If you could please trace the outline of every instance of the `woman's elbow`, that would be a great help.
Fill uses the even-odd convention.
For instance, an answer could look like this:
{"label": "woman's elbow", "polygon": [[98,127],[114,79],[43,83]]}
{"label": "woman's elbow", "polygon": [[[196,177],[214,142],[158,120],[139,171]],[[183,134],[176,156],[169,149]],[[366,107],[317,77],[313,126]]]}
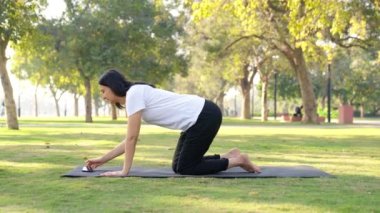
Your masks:
{"label": "woman's elbow", "polygon": [[136,143],[138,139],[138,136],[136,135],[130,135],[132,136],[128,136],[126,139],[127,142],[131,142]]}

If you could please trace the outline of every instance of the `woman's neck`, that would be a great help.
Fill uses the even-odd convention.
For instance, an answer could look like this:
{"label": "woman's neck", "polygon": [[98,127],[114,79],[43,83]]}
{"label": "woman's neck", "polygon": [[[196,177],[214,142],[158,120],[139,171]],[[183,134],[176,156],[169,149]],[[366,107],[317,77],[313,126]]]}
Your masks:
{"label": "woman's neck", "polygon": [[126,97],[118,97],[117,102],[118,103],[122,105],[125,105],[126,103]]}

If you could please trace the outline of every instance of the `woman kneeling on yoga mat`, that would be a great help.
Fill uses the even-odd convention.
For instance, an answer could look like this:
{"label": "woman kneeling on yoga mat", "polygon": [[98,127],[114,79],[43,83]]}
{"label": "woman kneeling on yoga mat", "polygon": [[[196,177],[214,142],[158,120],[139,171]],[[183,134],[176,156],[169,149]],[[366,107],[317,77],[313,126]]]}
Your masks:
{"label": "woman kneeling on yoga mat", "polygon": [[199,175],[216,173],[230,168],[239,166],[249,172],[260,172],[260,168],[252,163],[246,154],[241,154],[239,150],[235,148],[223,155],[204,156],[208,150],[221,125],[222,119],[222,115],[220,110],[216,104],[203,98],[193,95],[182,95],[156,88],[152,85],[139,82],[133,83],[128,81],[117,70],[109,70],[99,78],[100,89],[103,99],[114,104],[119,108],[125,106],[128,119],[127,136],[119,145],[103,156],[98,158],[87,160],[86,163],[87,168],[93,169],[124,153],[126,154],[122,171],[106,172],[101,175],[106,176],[127,176],[132,164],[142,119],[149,124],[153,124],[172,129],[177,129],[182,130],[178,142],[173,159],[172,168],[175,173],[187,175]]}

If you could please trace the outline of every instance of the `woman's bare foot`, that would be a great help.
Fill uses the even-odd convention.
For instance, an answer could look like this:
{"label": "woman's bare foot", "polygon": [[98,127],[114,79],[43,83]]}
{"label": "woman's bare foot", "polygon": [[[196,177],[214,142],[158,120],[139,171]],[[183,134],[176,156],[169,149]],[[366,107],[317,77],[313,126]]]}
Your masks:
{"label": "woman's bare foot", "polygon": [[236,148],[231,149],[229,152],[228,152],[222,155],[221,154],[221,158],[225,158],[229,159],[232,158],[236,158],[240,156],[240,150]]}
{"label": "woman's bare foot", "polygon": [[237,149],[232,149],[231,151],[221,156],[221,157],[228,158],[229,162],[228,167],[229,168],[237,167],[238,166],[249,172],[253,172],[260,173],[261,171],[260,167],[257,166],[251,162],[247,154],[240,154],[240,151]]}
{"label": "woman's bare foot", "polygon": [[241,163],[240,167],[249,172],[251,172],[260,173],[261,171],[260,167],[257,166],[251,162],[247,154],[241,154],[239,157],[241,161]]}

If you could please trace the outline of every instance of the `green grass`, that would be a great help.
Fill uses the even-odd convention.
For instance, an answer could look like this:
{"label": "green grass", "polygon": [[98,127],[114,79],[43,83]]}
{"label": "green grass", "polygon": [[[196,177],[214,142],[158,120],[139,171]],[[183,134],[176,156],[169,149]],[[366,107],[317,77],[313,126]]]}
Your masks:
{"label": "green grass", "polygon": [[[231,179],[188,178],[149,179],[139,178],[61,178],[60,176],[83,162],[84,158],[97,157],[112,148],[123,138],[125,130],[125,120],[113,122],[105,118],[96,118],[93,124],[82,123],[81,119],[70,119],[55,118],[33,119],[21,119],[21,131],[6,130],[4,120],[0,120],[0,158],[0,212],[285,212],[380,212],[380,128],[375,126],[339,125],[312,125],[273,123],[262,125],[256,121],[244,121],[227,118],[210,150],[210,154],[224,152],[233,147],[237,147],[248,153],[258,165],[294,165],[307,164],[333,174],[336,178],[304,179]],[[134,163],[139,166],[170,166],[173,152],[178,136],[178,132],[143,124]],[[123,158],[117,158],[108,165],[121,165]]]}

